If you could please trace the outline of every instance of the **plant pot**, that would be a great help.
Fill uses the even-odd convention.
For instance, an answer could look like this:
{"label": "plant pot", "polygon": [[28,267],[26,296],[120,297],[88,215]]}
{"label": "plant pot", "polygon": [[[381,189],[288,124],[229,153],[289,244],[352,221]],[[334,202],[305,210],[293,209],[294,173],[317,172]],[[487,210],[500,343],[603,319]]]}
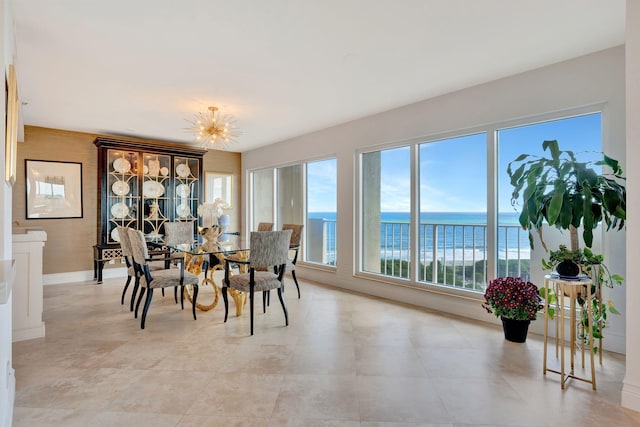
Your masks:
{"label": "plant pot", "polygon": [[530,323],[530,320],[518,320],[501,317],[505,339],[512,342],[521,343],[525,343],[528,331],[528,327]]}
{"label": "plant pot", "polygon": [[574,262],[570,260],[565,260],[556,265],[556,270],[559,275],[569,277],[578,276],[580,273],[580,267]]}

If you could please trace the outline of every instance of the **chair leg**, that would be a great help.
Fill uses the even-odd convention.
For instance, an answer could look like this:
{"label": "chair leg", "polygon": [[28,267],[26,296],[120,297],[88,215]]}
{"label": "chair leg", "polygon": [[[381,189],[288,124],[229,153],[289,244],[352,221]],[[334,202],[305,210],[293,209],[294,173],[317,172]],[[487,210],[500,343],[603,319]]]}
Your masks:
{"label": "chair leg", "polygon": [[255,334],[254,333],[254,294],[253,287],[250,291],[250,327],[251,335]]}
{"label": "chair leg", "polygon": [[130,311],[132,312],[134,309],[134,304],[137,293],[139,289],[140,277],[136,276],[132,293],[130,304]]}
{"label": "chair leg", "polygon": [[145,302],[145,304],[143,310],[141,322],[141,329],[144,329],[145,325],[145,322],[149,307],[152,299],[153,293],[153,288],[149,288],[147,292],[147,296]]}
{"label": "chair leg", "polygon": [[164,298],[165,295],[164,288],[161,288],[162,295]]}
{"label": "chair leg", "polygon": [[176,305],[178,302],[177,296],[178,288],[176,285],[174,288],[174,298]]}
{"label": "chair leg", "polygon": [[225,323],[227,322],[228,314],[228,301],[227,288],[228,287],[224,286],[222,288],[222,294],[224,303],[225,311],[224,321]]}
{"label": "chair leg", "polygon": [[299,285],[297,280],[295,270],[292,270],[291,273],[293,279],[297,289],[298,296],[299,300],[301,296],[300,291]]}
{"label": "chair leg", "polygon": [[134,318],[138,318],[138,311],[142,300],[145,293],[145,287],[141,287],[140,290],[140,294],[139,296],[136,304]]}
{"label": "chair leg", "polygon": [[192,303],[192,307],[193,317],[195,321],[196,319],[196,303],[197,297],[199,290],[198,284],[194,284],[193,287]]}
{"label": "chair leg", "polygon": [[283,297],[282,292],[282,287],[281,287],[277,289],[278,296],[283,309],[283,310],[285,317],[285,326],[288,326],[288,314]]}
{"label": "chair leg", "polygon": [[268,297],[269,295],[269,291],[263,291],[263,313],[266,313],[266,309]]}
{"label": "chair leg", "polygon": [[[185,289],[184,285],[180,287],[181,291],[180,292],[181,296],[180,298],[181,308],[183,311],[184,307],[184,289]],[[177,304],[177,299],[176,302]]]}
{"label": "chair leg", "polygon": [[123,305],[126,292],[131,281],[131,276],[128,276],[127,279],[126,283],[123,290],[121,298],[121,305]]}

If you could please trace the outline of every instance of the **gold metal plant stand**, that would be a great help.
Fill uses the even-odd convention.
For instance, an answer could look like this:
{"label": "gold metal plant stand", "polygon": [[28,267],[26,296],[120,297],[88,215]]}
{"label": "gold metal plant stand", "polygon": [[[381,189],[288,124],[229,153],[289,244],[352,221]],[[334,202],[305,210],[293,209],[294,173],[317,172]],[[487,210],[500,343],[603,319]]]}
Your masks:
{"label": "gold metal plant stand", "polygon": [[[571,378],[590,383],[593,390],[596,390],[596,382],[593,345],[593,325],[592,302],[593,296],[591,291],[592,283],[591,279],[577,280],[566,280],[547,275],[545,279],[544,324],[544,339],[543,376],[548,371],[559,374],[561,378],[561,388],[564,389],[567,381]],[[585,365],[585,350],[590,353],[591,374],[590,379],[577,376],[575,370],[574,356],[577,349],[576,340],[578,339],[576,313],[576,300],[581,295],[585,295],[587,310],[587,328],[580,337],[582,354],[582,369]],[[554,321],[555,325],[556,358],[558,358],[558,348],[560,348],[560,371],[547,368],[548,321],[549,295],[551,289],[556,296]],[[570,372],[565,372],[565,321],[568,317],[570,329]],[[569,317],[565,312],[565,296],[569,298]],[[580,319],[584,316],[581,310]]]}

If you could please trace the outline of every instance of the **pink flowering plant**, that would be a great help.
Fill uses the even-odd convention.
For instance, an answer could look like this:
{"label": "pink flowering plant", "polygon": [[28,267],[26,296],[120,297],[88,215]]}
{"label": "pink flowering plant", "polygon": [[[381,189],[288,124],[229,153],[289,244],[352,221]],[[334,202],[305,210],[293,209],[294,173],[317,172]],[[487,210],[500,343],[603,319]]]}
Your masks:
{"label": "pink flowering plant", "polygon": [[488,313],[492,313],[499,317],[517,320],[535,320],[538,312],[543,308],[542,299],[539,294],[537,286],[520,278],[512,277],[504,277],[491,280],[484,294],[485,302],[482,306],[486,309]]}

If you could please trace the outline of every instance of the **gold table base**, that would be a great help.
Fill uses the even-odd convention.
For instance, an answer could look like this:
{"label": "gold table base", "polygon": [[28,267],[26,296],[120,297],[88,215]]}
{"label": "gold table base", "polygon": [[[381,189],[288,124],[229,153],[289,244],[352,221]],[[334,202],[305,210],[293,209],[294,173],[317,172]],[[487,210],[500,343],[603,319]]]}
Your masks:
{"label": "gold table base", "polygon": [[[200,302],[196,302],[196,308],[202,311],[207,311],[211,310],[217,306],[221,291],[221,286],[215,283],[213,276],[214,272],[218,270],[224,270],[224,258],[222,258],[221,263],[209,269],[210,277],[204,278],[199,286],[210,286],[214,289],[213,296],[213,301],[209,304],[203,304]],[[194,274],[198,275],[202,273],[202,267],[204,256],[194,256],[185,252],[185,269]],[[245,292],[240,291],[233,289],[228,289],[228,293],[234,301],[236,308],[236,316],[242,315],[244,305],[246,304],[247,296]],[[192,302],[193,286],[185,286],[184,293],[184,297],[190,302]],[[242,273],[242,265],[241,270]]]}

